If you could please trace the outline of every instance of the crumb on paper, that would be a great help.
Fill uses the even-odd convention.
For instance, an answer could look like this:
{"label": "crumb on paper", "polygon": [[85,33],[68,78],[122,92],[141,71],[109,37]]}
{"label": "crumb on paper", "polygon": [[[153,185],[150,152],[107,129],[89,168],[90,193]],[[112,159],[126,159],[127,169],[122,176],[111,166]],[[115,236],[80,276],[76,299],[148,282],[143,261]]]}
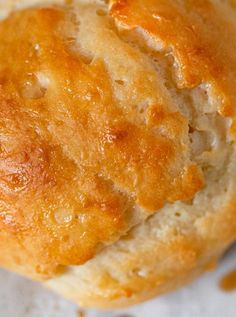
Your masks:
{"label": "crumb on paper", "polygon": [[78,310],[77,313],[76,317],[86,317],[85,314],[86,313],[82,310]]}
{"label": "crumb on paper", "polygon": [[234,270],[232,270],[227,274],[220,280],[219,286],[223,291],[228,292],[236,291],[236,269]]}

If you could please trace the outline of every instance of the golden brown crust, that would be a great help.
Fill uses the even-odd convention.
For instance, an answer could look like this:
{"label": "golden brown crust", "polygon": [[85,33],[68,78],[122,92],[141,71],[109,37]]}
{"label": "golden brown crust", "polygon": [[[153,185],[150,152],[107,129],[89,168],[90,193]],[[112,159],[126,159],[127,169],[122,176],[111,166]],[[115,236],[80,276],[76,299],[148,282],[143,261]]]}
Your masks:
{"label": "golden brown crust", "polygon": [[176,65],[175,81],[179,88],[189,88],[194,87],[204,82],[210,83],[215,94],[221,98],[221,108],[219,109],[222,115],[227,116],[231,116],[235,115],[234,105],[236,101],[235,89],[236,83],[235,71],[236,67],[235,50],[236,50],[235,39],[236,39],[235,26],[222,15],[221,8],[214,4],[214,1],[207,0],[172,1],[174,0],[137,0],[113,0],[110,14],[115,20],[117,24],[130,30],[139,28],[144,31],[147,37],[153,38],[156,43],[162,43],[162,50],[166,50],[170,49],[175,59]]}
{"label": "golden brown crust", "polygon": [[[49,275],[60,265],[73,265],[82,263],[92,257],[99,244],[106,243],[118,238],[130,225],[126,219],[136,204],[145,209],[152,212],[162,207],[164,203],[190,199],[203,186],[202,173],[190,160],[187,144],[183,144],[188,132],[187,120],[179,113],[166,111],[163,104],[153,105],[146,125],[134,124],[119,106],[113,93],[108,74],[102,61],[95,60],[89,65],[69,46],[77,29],[75,17],[65,10],[53,8],[43,8],[23,11],[12,15],[0,25],[0,35],[2,39],[0,47],[1,116],[1,136],[2,144],[1,161],[1,194],[2,198],[1,225],[1,244],[6,245],[6,238],[17,250],[17,263],[27,262],[27,267],[33,266],[29,273],[40,273]],[[159,126],[165,126],[165,134],[156,134],[153,129]],[[1,252],[1,264],[8,266],[7,254]],[[5,253],[12,253],[9,245]],[[14,263],[14,257],[9,262]]]}

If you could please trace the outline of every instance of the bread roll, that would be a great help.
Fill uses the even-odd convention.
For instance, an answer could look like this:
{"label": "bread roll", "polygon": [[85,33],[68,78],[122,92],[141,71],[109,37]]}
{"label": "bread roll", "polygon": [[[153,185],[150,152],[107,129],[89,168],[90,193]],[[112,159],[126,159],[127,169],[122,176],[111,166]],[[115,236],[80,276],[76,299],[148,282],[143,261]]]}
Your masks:
{"label": "bread roll", "polygon": [[236,169],[235,158],[236,52],[236,14],[234,1],[206,0],[178,0],[48,1],[8,0],[1,4],[0,45],[0,265],[36,280],[84,306],[108,308],[128,306],[175,289],[191,281],[212,266],[236,237]]}

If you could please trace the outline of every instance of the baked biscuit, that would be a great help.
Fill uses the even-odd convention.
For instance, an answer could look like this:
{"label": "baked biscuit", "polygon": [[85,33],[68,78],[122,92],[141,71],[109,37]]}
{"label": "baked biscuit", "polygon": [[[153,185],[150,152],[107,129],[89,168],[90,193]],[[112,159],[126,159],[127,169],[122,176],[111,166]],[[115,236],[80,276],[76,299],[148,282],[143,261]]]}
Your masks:
{"label": "baked biscuit", "polygon": [[84,306],[105,307],[118,307],[130,305],[174,289],[192,280],[210,267],[236,238],[236,169],[235,165],[236,39],[235,5],[229,1],[152,0],[80,1],[6,1],[1,9],[3,20],[0,24],[0,146],[0,266],[41,281],[49,287]]}

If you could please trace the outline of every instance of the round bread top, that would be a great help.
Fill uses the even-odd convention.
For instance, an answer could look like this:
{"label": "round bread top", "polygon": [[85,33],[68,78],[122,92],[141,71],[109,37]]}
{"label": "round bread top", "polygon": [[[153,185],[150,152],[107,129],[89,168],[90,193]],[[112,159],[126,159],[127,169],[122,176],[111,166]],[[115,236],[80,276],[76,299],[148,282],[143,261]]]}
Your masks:
{"label": "round bread top", "polygon": [[64,266],[81,264],[93,257],[101,248],[117,240],[133,227],[168,203],[179,201],[190,201],[204,185],[204,176],[200,166],[195,160],[190,136],[191,124],[188,114],[189,109],[183,109],[172,91],[175,87],[183,97],[186,89],[206,84],[212,96],[218,96],[218,105],[212,103],[212,109],[204,109],[209,113],[217,109],[222,116],[234,116],[236,76],[232,69],[236,69],[235,62],[236,41],[227,42],[226,23],[209,1],[154,1],[120,0],[107,4],[97,1],[82,1],[73,6],[56,6],[28,9],[13,13],[0,24],[0,202],[0,264],[7,267],[35,277],[49,277],[61,271]]}

